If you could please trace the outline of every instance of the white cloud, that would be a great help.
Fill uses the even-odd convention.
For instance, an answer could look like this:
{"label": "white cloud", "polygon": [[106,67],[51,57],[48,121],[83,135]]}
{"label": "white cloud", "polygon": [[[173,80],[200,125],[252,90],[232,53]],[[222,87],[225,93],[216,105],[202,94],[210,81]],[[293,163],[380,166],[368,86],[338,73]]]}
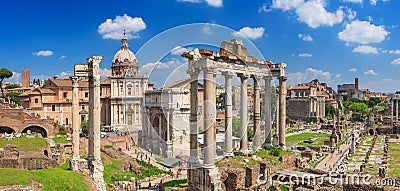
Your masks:
{"label": "white cloud", "polygon": [[336,78],[340,78],[341,76],[341,74],[336,74],[335,76]]}
{"label": "white cloud", "polygon": [[66,57],[67,56],[64,55],[60,56],[60,59],[65,59]]}
{"label": "white cloud", "polygon": [[367,45],[360,45],[362,46],[358,46],[354,48],[352,52],[360,53],[365,54],[378,54],[378,51],[376,47],[374,47]]}
{"label": "white cloud", "polygon": [[367,70],[366,72],[363,73],[366,75],[378,75],[374,70],[370,69],[371,70]]}
{"label": "white cloud", "polygon": [[343,2],[347,2],[356,3],[362,4],[363,0],[343,0]]}
{"label": "white cloud", "polygon": [[284,11],[294,10],[297,15],[297,19],[301,22],[306,23],[309,27],[313,28],[317,28],[321,26],[332,26],[335,24],[340,23],[344,20],[345,14],[340,6],[336,12],[328,12],[325,8],[327,3],[323,0],[310,0],[306,1],[302,0],[273,0],[271,8],[280,9]]}
{"label": "white cloud", "polygon": [[184,47],[180,46],[178,46],[174,47],[171,51],[171,54],[174,55],[183,55],[181,54],[185,52],[188,51],[188,49]]}
{"label": "white cloud", "polygon": [[69,71],[62,71],[58,76],[62,79],[67,78],[71,76],[73,76],[73,72]]}
{"label": "white cloud", "polygon": [[12,74],[13,72],[13,76],[7,79],[9,80],[9,81],[13,83],[17,83],[21,82],[21,73],[15,72],[13,70]]}
{"label": "white cloud", "polygon": [[282,9],[283,11],[287,11],[298,7],[299,6],[304,3],[304,0],[273,0],[272,3],[272,8],[278,9]]}
{"label": "white cloud", "polygon": [[259,14],[261,12],[268,12],[272,10],[273,9],[267,8],[267,3],[263,3],[261,7],[260,6],[258,10]]}
{"label": "white cloud", "polygon": [[126,30],[127,38],[131,39],[138,38],[139,36],[138,32],[142,31],[142,30],[146,29],[146,25],[142,18],[140,17],[135,17],[133,18],[125,14],[122,16],[118,16],[117,15],[115,19],[108,19],[104,22],[98,26],[98,33],[103,36],[101,37],[104,39],[121,39],[123,34],[123,31]]}
{"label": "white cloud", "polygon": [[35,56],[52,56],[54,54],[53,51],[49,50],[41,50],[32,54]]}
{"label": "white cloud", "polygon": [[349,8],[345,8],[347,9],[347,16],[348,20],[354,20],[356,18],[357,12]]}
{"label": "white cloud", "polygon": [[357,69],[356,68],[352,68],[348,70],[351,72],[357,72]]}
{"label": "white cloud", "polygon": [[373,20],[374,19],[370,16],[367,17],[368,21],[372,22]]}
{"label": "white cloud", "polygon": [[100,68],[99,71],[101,78],[105,79],[106,78],[110,77],[111,75],[111,70],[106,68]]}
{"label": "white cloud", "polygon": [[306,53],[301,53],[297,56],[302,57],[312,57],[312,54]]}
{"label": "white cloud", "polygon": [[[368,2],[372,5],[376,5],[379,0],[371,0]],[[383,2],[387,2],[391,0],[389,0],[380,0]]]}
{"label": "white cloud", "polygon": [[212,35],[213,34],[213,30],[212,32],[211,27],[212,23],[206,23],[202,28],[202,32],[207,35]]}
{"label": "white cloud", "polygon": [[350,42],[363,44],[376,43],[382,42],[386,37],[389,33],[389,32],[385,30],[384,26],[377,26],[370,23],[371,22],[363,21],[356,20],[351,22],[351,23],[346,25],[346,28],[342,31],[338,33],[338,38],[341,40],[349,43]]}
{"label": "white cloud", "polygon": [[331,77],[331,75],[329,72],[312,68],[308,68],[304,71],[306,72],[287,73],[288,80],[288,84],[293,84],[293,85],[297,84],[302,83],[316,79],[318,79],[321,81],[330,81]]}
{"label": "white cloud", "polygon": [[195,3],[199,3],[202,1],[200,0],[176,0],[179,2],[186,2]]}
{"label": "white cloud", "polygon": [[265,30],[264,27],[257,27],[255,28],[245,27],[241,29],[240,28],[239,32],[235,32],[231,34],[236,37],[241,37],[239,36],[245,37],[251,39],[257,39],[263,36]]}
{"label": "white cloud", "polygon": [[398,58],[394,60],[390,63],[393,65],[400,65],[400,58]]}
{"label": "white cloud", "polygon": [[149,74],[155,70],[167,70],[176,68],[183,64],[185,64],[179,60],[175,58],[172,58],[172,59],[166,62],[160,62],[160,61],[148,63],[142,66],[140,70],[141,70],[140,73],[145,73]]}
{"label": "white cloud", "polygon": [[205,0],[208,5],[216,7],[222,7],[223,6],[222,1],[223,0]]}
{"label": "white cloud", "polygon": [[298,38],[304,41],[308,41],[309,42],[313,41],[313,39],[310,35],[306,34],[298,34]]}
{"label": "white cloud", "polygon": [[342,9],[340,8],[334,13],[328,12],[325,8],[326,4],[324,0],[310,0],[297,7],[296,9],[296,13],[298,16],[298,20],[305,23],[310,27],[313,28],[317,28],[321,26],[332,26],[335,24],[341,23],[343,20],[345,15]]}
{"label": "white cloud", "polygon": [[[383,53],[386,53],[387,52],[391,54],[400,54],[400,50],[390,50]],[[383,52],[383,51],[382,50],[382,52]]]}

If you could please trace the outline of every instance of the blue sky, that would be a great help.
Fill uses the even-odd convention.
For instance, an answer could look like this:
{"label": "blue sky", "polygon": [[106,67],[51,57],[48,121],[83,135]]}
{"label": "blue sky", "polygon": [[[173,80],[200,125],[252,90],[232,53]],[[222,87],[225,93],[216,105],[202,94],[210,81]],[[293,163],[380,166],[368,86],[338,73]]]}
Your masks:
{"label": "blue sky", "polygon": [[55,1],[5,0],[0,2],[0,27],[2,32],[0,36],[0,67],[5,67],[16,73],[12,81],[19,81],[22,69],[27,66],[31,72],[31,78],[46,78],[56,75],[63,77],[71,75],[74,64],[83,63],[92,55],[105,55],[101,65],[103,77],[109,74],[112,58],[120,46],[120,41],[124,28],[128,33],[130,49],[136,53],[142,73],[156,65],[156,71],[149,76],[159,88],[166,81],[172,81],[184,76],[185,62],[179,55],[183,50],[198,47],[216,48],[222,40],[247,37],[245,44],[250,47],[250,53],[275,63],[286,62],[290,86],[317,78],[335,88],[338,83],[353,83],[354,77],[360,77],[360,87],[375,91],[392,92],[400,89],[400,43],[400,21],[398,12],[400,1],[392,0],[340,0],[336,1],[320,0],[254,0],[248,1],[226,0],[165,0],[153,1],[139,0]]}

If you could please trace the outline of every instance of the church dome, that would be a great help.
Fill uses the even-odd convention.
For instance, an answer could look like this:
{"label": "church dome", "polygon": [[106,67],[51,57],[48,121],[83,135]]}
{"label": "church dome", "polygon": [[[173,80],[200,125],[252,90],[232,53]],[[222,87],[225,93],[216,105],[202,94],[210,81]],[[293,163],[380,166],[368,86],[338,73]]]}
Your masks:
{"label": "church dome", "polygon": [[124,35],[121,41],[122,42],[120,50],[117,51],[112,61],[112,76],[119,77],[123,77],[127,75],[132,76],[137,76],[138,74],[138,65],[135,54],[128,48],[128,40],[126,36],[126,33],[124,31]]}
{"label": "church dome", "polygon": [[113,62],[117,63],[118,62],[124,62],[126,58],[127,59],[129,59],[126,61],[130,62],[134,62],[136,60],[136,56],[134,54],[130,49],[129,51],[128,45],[128,41],[125,33],[124,36],[122,40],[121,49],[118,51],[116,53],[114,57]]}

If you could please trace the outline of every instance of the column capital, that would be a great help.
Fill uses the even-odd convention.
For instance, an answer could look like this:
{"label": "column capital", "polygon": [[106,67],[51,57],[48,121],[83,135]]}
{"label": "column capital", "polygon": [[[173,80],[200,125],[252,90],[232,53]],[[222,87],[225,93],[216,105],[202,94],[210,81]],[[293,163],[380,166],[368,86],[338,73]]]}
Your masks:
{"label": "column capital", "polygon": [[282,76],[278,77],[279,81],[287,81],[288,78],[285,76]]}
{"label": "column capital", "polygon": [[234,72],[230,71],[223,71],[222,73],[227,79],[228,77],[231,78],[236,74]]}
{"label": "column capital", "polygon": [[263,79],[266,81],[270,81],[268,82],[272,81],[272,78],[274,77],[270,76],[263,76]]}
{"label": "column capital", "polygon": [[187,75],[188,74],[192,77],[197,77],[199,74],[199,70],[196,69],[192,67],[193,68],[189,68],[187,71]]}
{"label": "column capital", "polygon": [[218,74],[218,70],[216,68],[208,66],[204,66],[206,67],[202,67],[204,68],[202,69],[204,73],[217,75]]}
{"label": "column capital", "polygon": [[79,83],[78,84],[79,78],[76,76],[71,76],[70,78],[72,81],[72,87],[78,87]]}
{"label": "column capital", "polygon": [[242,79],[240,80],[246,79],[250,77],[250,75],[246,73],[239,73],[236,75],[240,78]]}

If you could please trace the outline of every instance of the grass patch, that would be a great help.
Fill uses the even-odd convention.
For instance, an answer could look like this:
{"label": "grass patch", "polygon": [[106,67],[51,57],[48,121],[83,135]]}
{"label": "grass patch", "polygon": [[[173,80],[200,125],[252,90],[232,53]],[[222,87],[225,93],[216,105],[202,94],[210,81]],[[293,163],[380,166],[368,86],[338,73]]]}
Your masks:
{"label": "grass patch", "polygon": [[34,171],[28,170],[16,169],[12,169],[4,168],[0,169],[0,186],[11,185],[26,185],[33,181],[40,182],[43,186],[43,191],[66,190],[86,191],[89,190],[88,186],[86,185],[84,175],[79,173],[68,170],[66,170],[66,165],[70,165],[66,163],[56,168],[44,169]]}
{"label": "grass patch", "polygon": [[5,145],[10,144],[16,145],[19,149],[21,151],[28,151],[37,150],[40,148],[48,145],[46,139],[42,138],[26,138],[25,135],[19,138],[15,138],[11,140],[1,139],[0,140],[0,148],[3,148]]}
{"label": "grass patch", "polygon": [[181,179],[177,180],[172,180],[164,183],[162,184],[166,187],[172,188],[170,187],[186,187],[188,186],[187,179]]}
{"label": "grass patch", "polygon": [[[324,133],[316,133],[306,132],[304,133],[298,134],[286,137],[286,140],[287,144],[297,144],[300,146],[323,146],[325,140],[329,140],[329,135]],[[313,143],[306,143],[303,141],[307,140],[311,140],[312,138]]]}
{"label": "grass patch", "polygon": [[147,162],[142,161],[138,160],[137,161],[140,167],[142,167],[142,170],[140,175],[135,173],[136,172],[127,172],[129,171],[124,172],[121,167],[123,163],[120,161],[114,159],[104,154],[103,156],[102,154],[104,169],[104,176],[103,174],[104,179],[107,184],[113,184],[114,181],[129,181],[131,177],[135,177],[136,180],[141,181],[150,179],[159,176],[163,174],[167,174],[170,175],[171,173],[167,171],[159,169],[156,167]]}
{"label": "grass patch", "polygon": [[[267,161],[269,161],[274,165],[280,164],[279,157],[284,155],[287,154],[291,153],[291,151],[286,150],[276,149],[273,148],[275,147],[270,147],[266,150],[260,150],[255,153],[258,156]],[[276,150],[279,152],[277,154],[273,153],[276,152]]]}
{"label": "grass patch", "polygon": [[390,143],[388,144],[389,158],[388,165],[389,171],[388,173],[391,178],[399,178],[400,172],[400,144],[394,143]]}

